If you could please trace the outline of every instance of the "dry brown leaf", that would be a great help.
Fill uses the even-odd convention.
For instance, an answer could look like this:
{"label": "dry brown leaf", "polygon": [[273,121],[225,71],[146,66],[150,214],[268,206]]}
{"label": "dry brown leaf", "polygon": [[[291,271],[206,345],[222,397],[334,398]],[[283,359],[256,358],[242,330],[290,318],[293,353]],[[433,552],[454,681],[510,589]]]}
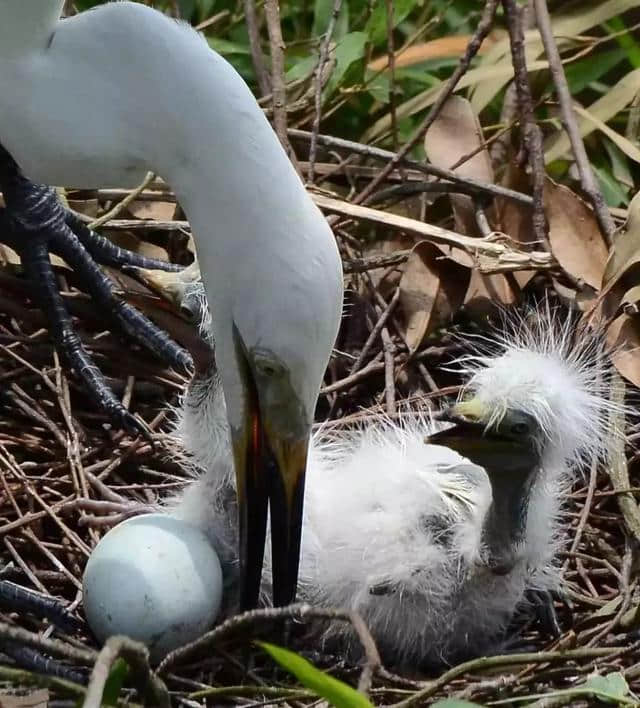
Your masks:
{"label": "dry brown leaf", "polygon": [[0,694],[0,708],[47,708],[49,701],[49,693],[47,689],[40,689],[32,692],[27,695],[20,695],[22,696]]}
{"label": "dry brown leaf", "polygon": [[168,221],[172,220],[174,217],[176,206],[174,202],[151,200],[137,200],[128,206],[128,210],[133,217],[147,220]]}
{"label": "dry brown leaf", "polygon": [[640,386],[640,336],[638,320],[626,314],[622,314],[611,323],[607,331],[607,344],[613,348],[612,360],[619,374],[636,386]]}
{"label": "dry brown leaf", "polygon": [[[540,249],[542,245],[537,243],[533,230],[531,215],[531,210],[510,199],[498,198],[495,200],[496,206],[496,222],[499,229],[506,234],[515,242],[522,246],[523,250]],[[530,180],[524,169],[518,166],[515,162],[510,162],[505,171],[501,184],[506,187],[526,194],[530,192]],[[520,289],[524,288],[536,273],[532,270],[517,271],[512,274]]]}
{"label": "dry brown leaf", "polygon": [[[430,163],[438,167],[449,169],[462,158],[468,155],[474,155],[453,170],[460,176],[474,178],[485,183],[492,183],[494,178],[489,154],[485,147],[480,123],[468,100],[459,96],[451,96],[444,105],[433,124],[427,132],[424,139],[425,151]],[[451,194],[450,198],[455,218],[456,230],[469,236],[480,235],[476,225],[473,199],[467,195]]]}
{"label": "dry brown leaf", "polygon": [[602,279],[600,296],[605,314],[610,317],[617,309],[624,295],[633,288],[640,283],[640,192],[634,196],[629,206],[627,221],[616,237],[607,262]]}
{"label": "dry brown leaf", "polygon": [[[469,101],[459,96],[451,96],[444,105],[438,116],[425,136],[424,145],[428,159],[434,165],[448,170],[461,159],[469,155],[474,155],[453,170],[457,174],[490,183],[495,180],[489,154],[485,146],[481,128],[478,118]],[[471,276],[466,302],[476,311],[481,303],[483,312],[490,303],[512,304],[515,300],[515,293],[504,275],[486,275],[474,270]],[[472,198],[465,195],[451,194],[450,198],[455,220],[455,227],[458,232],[475,237],[482,236],[476,224],[474,203]]]}
{"label": "dry brown leaf", "polygon": [[69,208],[77,212],[85,215],[94,219],[97,218],[100,208],[99,202],[97,198],[90,198],[92,199],[75,200],[71,199],[67,199],[67,204]]}
{"label": "dry brown leaf", "polygon": [[405,265],[399,288],[399,300],[404,313],[406,325],[405,337],[411,352],[416,351],[426,336],[436,328],[446,322],[462,305],[467,287],[470,271],[444,256],[438,247],[426,241],[422,241],[416,245]]}
{"label": "dry brown leaf", "polygon": [[[395,69],[415,65],[431,59],[462,56],[471,38],[471,35],[456,35],[452,36],[437,38],[426,42],[415,44],[398,53],[394,61]],[[493,44],[505,35],[504,31],[496,30],[485,39],[478,51],[479,56],[486,53]],[[388,65],[388,57],[386,54],[373,60],[368,64],[367,69],[374,71],[381,71],[386,69]]]}
{"label": "dry brown leaf", "polygon": [[545,212],[549,225],[549,237],[552,253],[564,270],[576,280],[581,280],[596,289],[600,287],[608,255],[608,250],[593,212],[580,197],[571,190],[546,178],[544,190],[544,202]]}

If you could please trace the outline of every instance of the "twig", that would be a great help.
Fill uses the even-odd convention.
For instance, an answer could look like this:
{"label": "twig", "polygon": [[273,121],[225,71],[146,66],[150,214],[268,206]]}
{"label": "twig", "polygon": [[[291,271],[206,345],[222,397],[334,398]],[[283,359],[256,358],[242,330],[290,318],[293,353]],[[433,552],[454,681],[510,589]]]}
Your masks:
{"label": "twig", "polygon": [[[613,372],[611,386],[611,398],[613,406],[610,414],[611,428],[611,437],[610,458],[607,466],[610,479],[614,490],[621,490],[631,487],[625,451],[625,417],[620,407],[624,404],[625,390],[625,384],[622,378],[617,372]],[[619,494],[616,499],[628,530],[638,543],[640,543],[640,510],[632,494]]]}
{"label": "twig", "polygon": [[93,664],[97,657],[97,653],[94,650],[77,648],[59,640],[51,639],[47,639],[19,627],[12,626],[0,621],[0,640],[8,639],[16,643],[32,647],[51,655],[61,657],[73,662],[83,664]]}
{"label": "twig", "polygon": [[278,0],[265,0],[264,6],[271,51],[271,75],[274,123],[275,131],[290,159],[295,163],[295,155],[288,138],[287,131],[286,98],[286,90],[284,78],[284,53],[285,45],[281,30]]}
{"label": "twig", "polygon": [[553,662],[590,659],[595,658],[606,658],[620,651],[631,651],[633,646],[628,647],[584,648],[568,650],[531,652],[483,657],[462,663],[448,670],[438,678],[430,682],[423,688],[404,700],[394,704],[390,708],[406,708],[427,705],[428,699],[438,691],[458,677],[471,672],[486,673],[490,669],[507,666],[523,664],[536,664]]}
{"label": "twig", "polygon": [[309,151],[309,162],[308,181],[313,184],[315,177],[315,164],[317,148],[317,140],[321,118],[321,109],[323,85],[323,70],[327,61],[333,33],[341,8],[342,0],[334,0],[332,12],[320,50],[318,62],[314,74],[314,102],[315,110],[311,133],[311,139]]}
{"label": "twig", "polygon": [[[387,161],[394,166],[401,164],[423,173],[476,189],[478,193],[483,193],[506,198],[531,207],[533,203],[531,196],[494,184],[484,183],[474,179],[461,176],[452,171],[429,164],[412,160],[397,153],[372,146],[348,140],[321,134],[317,136],[319,144],[339,149],[344,149],[377,160]],[[287,133],[294,138],[310,140],[312,134],[308,131],[290,128]]]}
{"label": "twig", "polygon": [[521,123],[523,142],[531,169],[532,194],[533,198],[532,223],[535,240],[550,250],[547,235],[547,225],[544,210],[543,197],[545,170],[541,131],[534,118],[533,105],[524,49],[523,9],[518,6],[514,0],[502,0],[507,20],[514,71],[514,77]]}
{"label": "twig", "polygon": [[608,244],[611,245],[615,228],[614,222],[595,179],[591,167],[574,113],[572,100],[561,59],[553,33],[551,22],[546,0],[533,0],[534,4],[538,27],[546,53],[561,109],[562,121],[569,138],[575,158],[580,177],[582,188],[592,203],[602,232]]}
{"label": "twig", "polygon": [[139,693],[143,700],[147,695],[151,705],[161,708],[170,708],[170,701],[168,691],[162,680],[150,670],[148,649],[142,644],[124,636],[113,636],[106,641],[95,662],[88,685],[83,708],[101,708],[105,685],[113,665],[118,658],[124,659],[130,668]]}
{"label": "twig", "polygon": [[386,226],[437,243],[462,249],[475,260],[479,260],[481,270],[489,264],[480,260],[480,256],[491,261],[491,266],[509,264],[510,266],[526,264],[533,269],[541,269],[550,268],[556,265],[552,255],[543,251],[522,252],[511,249],[496,240],[470,237],[433,225],[405,217],[313,193],[313,198],[317,205],[325,211]]}
{"label": "twig", "polygon": [[70,696],[76,699],[83,699],[85,695],[85,691],[84,687],[68,680],[57,677],[36,673],[23,669],[12,668],[8,666],[0,665],[0,680],[13,683],[12,684],[21,688],[34,687],[48,688],[60,694]]}
{"label": "twig", "polygon": [[[275,621],[295,619],[301,621],[319,619],[345,621],[351,624],[363,647],[367,665],[363,671],[368,672],[366,682],[370,685],[370,678],[381,664],[380,656],[372,636],[358,612],[325,608],[318,608],[305,604],[295,604],[284,607],[253,610],[230,618],[197,640],[169,653],[157,668],[157,674],[163,674],[172,665],[205,648],[210,647],[244,631],[250,631],[253,637],[258,629],[265,625],[270,626]],[[359,687],[366,692],[370,686]]]}
{"label": "twig", "polygon": [[383,344],[385,371],[385,387],[386,409],[388,415],[395,415],[396,411],[395,394],[395,389],[394,358],[395,348],[388,331],[387,327],[383,327],[381,331],[381,336]]}
{"label": "twig", "polygon": [[418,142],[422,140],[424,136],[437,117],[442,107],[455,88],[459,80],[467,70],[471,61],[476,54],[482,43],[489,33],[492,27],[498,0],[487,0],[482,16],[474,33],[458,66],[442,89],[427,115],[407,142],[393,158],[354,200],[356,204],[364,203],[369,196],[387,176],[408,154]]}
{"label": "twig", "polygon": [[394,26],[394,11],[393,0],[385,0],[386,9],[387,31],[387,48],[388,62],[387,66],[389,73],[389,105],[391,124],[392,143],[394,151],[398,151],[398,138],[396,108],[395,81],[395,60],[393,32]]}
{"label": "twig", "polygon": [[244,8],[246,24],[249,38],[250,52],[261,96],[265,96],[271,93],[271,84],[264,57],[261,47],[257,15],[255,7],[254,0],[244,0]]}
{"label": "twig", "polygon": [[100,217],[92,221],[87,225],[90,229],[94,230],[99,228],[114,218],[119,214],[130,204],[138,198],[139,196],[155,179],[154,173],[149,172],[143,181],[118,203],[115,206]]}

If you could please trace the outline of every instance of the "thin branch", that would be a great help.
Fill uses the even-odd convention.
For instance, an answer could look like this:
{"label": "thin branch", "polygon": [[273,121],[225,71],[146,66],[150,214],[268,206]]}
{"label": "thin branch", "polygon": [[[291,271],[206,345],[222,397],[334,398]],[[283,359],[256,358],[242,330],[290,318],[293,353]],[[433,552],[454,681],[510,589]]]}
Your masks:
{"label": "thin branch", "polygon": [[366,663],[358,689],[366,693],[369,689],[371,678],[381,664],[380,656],[372,636],[362,618],[357,612],[327,608],[318,608],[305,604],[294,604],[283,607],[252,610],[230,618],[195,641],[169,653],[157,668],[157,675],[164,674],[169,667],[203,649],[214,646],[231,637],[248,633],[253,639],[258,631],[278,621],[294,619],[300,621],[320,619],[344,621],[351,624],[362,645],[366,659]]}
{"label": "thin branch", "polygon": [[387,47],[389,79],[389,106],[391,122],[392,143],[394,151],[398,151],[398,138],[396,108],[395,81],[395,61],[393,32],[394,26],[394,13],[393,0],[385,0],[387,25]]}
{"label": "thin branch", "polygon": [[170,708],[170,702],[169,695],[165,685],[159,677],[151,671],[148,658],[148,649],[142,644],[124,636],[113,636],[106,641],[95,662],[88,685],[83,708],[101,708],[105,686],[113,665],[118,658],[124,659],[131,670],[132,678],[143,701],[147,696],[150,704],[162,708]]}
{"label": "thin branch", "polygon": [[265,0],[264,7],[270,43],[272,71],[271,75],[274,122],[275,131],[292,162],[296,162],[295,155],[288,138],[287,131],[286,96],[286,90],[284,76],[284,55],[285,45],[282,34],[278,0]]}
{"label": "thin branch", "polygon": [[428,130],[435,120],[445,102],[455,89],[458,82],[467,70],[482,43],[489,33],[492,27],[498,0],[487,0],[482,16],[462,58],[458,66],[440,92],[436,100],[425,118],[408,141],[389,163],[385,167],[354,200],[356,204],[364,203],[369,196],[396,166],[404,159],[417,143],[421,141]]}
{"label": "thin branch", "polygon": [[324,211],[389,227],[437,243],[464,250],[476,263],[482,269],[508,265],[510,270],[515,266],[526,265],[534,269],[543,269],[557,266],[552,254],[542,251],[523,252],[513,249],[496,239],[489,239],[469,237],[437,226],[409,218],[332,198],[319,194],[311,193],[315,203]]}
{"label": "thin branch", "polygon": [[312,126],[310,147],[309,150],[309,164],[308,181],[313,184],[315,177],[315,164],[317,148],[317,139],[319,131],[321,118],[322,93],[324,85],[323,74],[323,70],[328,58],[332,37],[342,4],[342,0],[334,0],[332,12],[320,50],[318,63],[314,73],[314,101],[315,111]]}
{"label": "thin branch", "polygon": [[265,96],[271,93],[271,84],[260,42],[260,38],[257,14],[255,7],[254,0],[244,0],[244,8],[246,23],[253,66],[255,71],[259,89],[262,96]]}
{"label": "thin branch", "polygon": [[[463,177],[450,170],[437,167],[433,165],[409,159],[397,153],[372,146],[331,136],[321,134],[317,136],[319,144],[334,148],[347,150],[374,159],[388,162],[387,167],[401,164],[417,171],[443,179],[475,189],[479,193],[489,194],[495,197],[503,197],[531,207],[534,202],[530,196],[498,185],[486,183],[470,178]],[[308,131],[290,128],[287,133],[294,138],[310,140],[312,134]],[[385,177],[392,171],[391,167]],[[376,181],[377,177],[371,183]]]}
{"label": "thin branch", "polygon": [[547,224],[544,210],[543,197],[545,178],[545,167],[541,131],[535,120],[524,46],[523,9],[518,7],[515,0],[502,0],[507,20],[514,71],[514,79],[521,122],[522,138],[531,170],[532,193],[533,199],[532,224],[535,240],[550,250],[547,234]]}
{"label": "thin branch", "polygon": [[546,53],[561,109],[562,121],[570,141],[579,173],[582,187],[592,204],[602,232],[608,244],[611,245],[615,228],[615,224],[596,181],[590,164],[575,116],[572,99],[553,32],[546,0],[534,0],[534,4],[538,27]]}

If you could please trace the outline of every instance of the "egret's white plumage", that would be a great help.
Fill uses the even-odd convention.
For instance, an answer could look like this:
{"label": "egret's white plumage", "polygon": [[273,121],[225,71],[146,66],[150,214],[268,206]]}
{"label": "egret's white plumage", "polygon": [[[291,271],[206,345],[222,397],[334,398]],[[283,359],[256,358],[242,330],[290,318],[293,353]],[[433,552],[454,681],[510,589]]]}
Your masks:
{"label": "egret's white plumage", "polygon": [[[62,0],[0,1],[0,140],[28,178],[45,183],[89,188],[136,185],[150,169],[170,182],[191,224],[208,301],[216,315],[212,327],[217,343],[217,358],[232,436],[236,471],[242,484],[243,548],[246,576],[245,605],[255,602],[255,566],[261,562],[261,521],[266,518],[264,437],[275,456],[286,498],[276,500],[289,532],[282,537],[280,602],[288,600],[295,585],[301,492],[307,445],[317,396],[339,324],[342,299],[342,272],[338,250],[329,226],[307,192],[244,80],[191,28],[137,2],[116,2],[58,21]],[[260,441],[251,435],[255,423],[261,429]]]}
{"label": "egret's white plumage", "polygon": [[[533,476],[516,501],[521,503],[522,533],[505,552],[508,566],[497,572],[490,563],[489,512],[500,482],[484,469],[443,446],[425,444],[425,437],[439,427],[427,417],[407,415],[398,424],[387,420],[340,432],[319,431],[313,439],[308,466],[298,598],[315,604],[354,608],[362,614],[387,657],[396,663],[413,665],[450,660],[482,651],[499,639],[529,589],[550,590],[561,585],[555,557],[562,537],[559,513],[575,475],[585,461],[604,457],[609,441],[608,361],[598,336],[586,335],[573,340],[573,326],[560,322],[545,303],[527,318],[511,319],[502,333],[478,341],[472,352],[457,363],[467,381],[462,399],[474,399],[480,422],[490,429],[518,410],[535,420]],[[172,505],[178,514],[206,529],[228,566],[233,567],[234,510],[229,505],[228,441],[215,375],[194,377],[178,410],[177,432],[200,475]],[[189,309],[207,315],[196,284],[184,295]],[[342,625],[323,631],[327,642],[353,642]],[[215,503],[219,513],[209,513]]]}

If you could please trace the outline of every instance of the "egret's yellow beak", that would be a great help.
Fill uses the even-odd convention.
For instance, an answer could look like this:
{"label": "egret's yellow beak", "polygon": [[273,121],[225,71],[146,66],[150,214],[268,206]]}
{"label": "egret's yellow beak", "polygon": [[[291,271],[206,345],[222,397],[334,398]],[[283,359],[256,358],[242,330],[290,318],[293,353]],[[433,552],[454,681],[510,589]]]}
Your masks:
{"label": "egret's yellow beak", "polygon": [[295,600],[298,572],[302,523],[304,486],[309,438],[286,438],[273,432],[269,420],[262,416],[258,406],[253,405],[249,408],[244,428],[232,432],[237,489],[240,547],[241,592],[241,610],[251,609],[258,604],[266,537],[267,507],[270,511],[273,587],[273,605],[278,606],[289,604]]}
{"label": "egret's yellow beak", "polygon": [[[242,384],[242,414],[239,425],[231,426],[231,433],[237,484],[240,550],[241,610],[251,609],[258,604],[266,535],[267,509],[270,513],[272,554],[273,602],[276,607],[289,604],[295,600],[301,539],[305,474],[311,427],[303,407],[296,403],[294,392],[284,389],[281,405],[271,406],[265,403],[269,398],[267,391],[261,390],[242,345],[240,335],[236,332],[236,361]],[[234,407],[238,402],[238,395],[232,398]]]}

